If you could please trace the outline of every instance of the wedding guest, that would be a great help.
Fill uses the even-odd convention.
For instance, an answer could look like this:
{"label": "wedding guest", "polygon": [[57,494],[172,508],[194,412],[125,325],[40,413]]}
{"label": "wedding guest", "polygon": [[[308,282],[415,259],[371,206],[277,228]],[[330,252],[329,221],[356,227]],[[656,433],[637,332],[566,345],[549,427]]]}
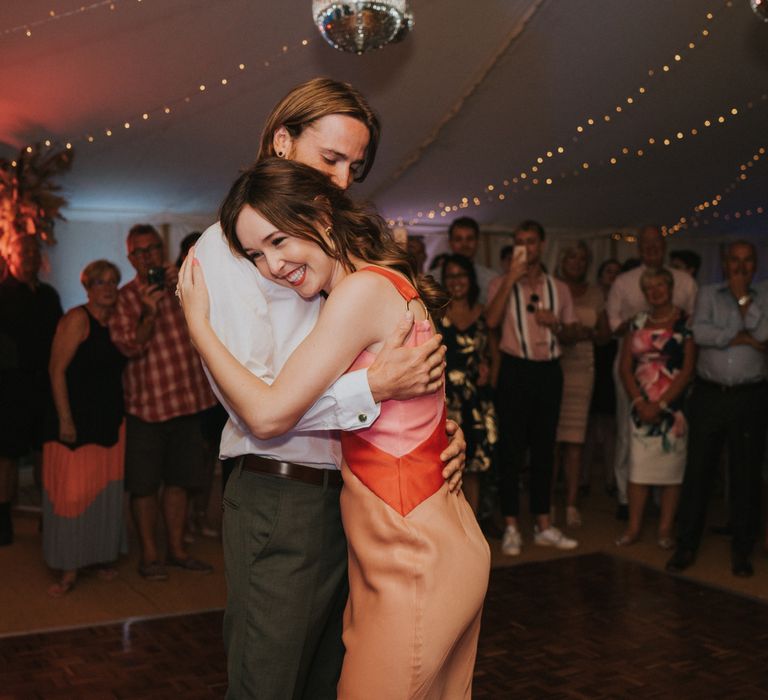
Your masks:
{"label": "wedding guest", "polygon": [[125,359],[109,338],[108,321],[116,305],[120,271],[114,264],[103,259],[87,264],[81,274],[81,282],[87,293],[88,303],[69,310],[59,323],[51,349],[50,374],[55,410],[51,434],[43,447],[43,553],[47,566],[61,571],[61,578],[47,590],[52,597],[61,597],[74,587],[79,569],[95,564],[102,579],[109,580],[117,574],[111,565],[118,559],[123,536],[123,483],[125,439],[122,376]]}
{"label": "wedding guest", "polygon": [[688,250],[675,250],[670,253],[670,267],[687,273],[694,279],[696,279],[701,266],[701,256],[696,252]]}
{"label": "wedding guest", "polygon": [[[179,274],[174,264],[164,264],[163,243],[156,229],[148,224],[137,224],[130,229],[126,240],[129,260],[136,271],[136,277],[120,289],[115,312],[110,319],[111,334],[116,345],[129,359],[124,372],[126,411],[126,447],[125,486],[130,495],[132,516],[139,536],[141,553],[138,571],[144,579],[160,581],[168,579],[167,566],[205,573],[212,571],[212,566],[189,556],[183,540],[189,492],[201,488],[205,480],[204,450],[200,412],[215,404],[215,399],[203,374],[200,361],[191,344],[182,311],[172,293]],[[156,526],[161,509],[167,535],[167,555],[161,557]],[[162,510],[160,492],[162,486]]]}
{"label": "wedding guest", "polygon": [[480,474],[491,468],[493,450],[497,440],[496,416],[490,384],[492,358],[487,325],[483,315],[483,307],[478,301],[479,291],[474,266],[466,257],[454,254],[445,259],[442,277],[451,300],[438,325],[438,329],[447,348],[446,361],[446,399],[448,416],[462,427],[467,445],[463,485],[464,495],[477,516],[480,492]]}
{"label": "wedding guest", "polygon": [[628,493],[629,505],[629,523],[626,531],[615,543],[620,546],[627,546],[639,541],[647,496],[651,485],[661,486],[661,510],[656,543],[663,549],[671,549],[674,545],[672,531],[685,466],[687,429],[682,403],[683,396],[692,376],[695,362],[695,348],[688,324],[688,315],[672,303],[674,280],[670,270],[646,268],[641,276],[640,283],[650,311],[639,313],[631,322],[622,347],[620,362],[620,375],[631,404]]}
{"label": "wedding guest", "polygon": [[[631,321],[638,313],[647,309],[647,303],[640,286],[640,277],[647,268],[655,269],[663,266],[666,244],[660,229],[655,224],[642,227],[637,238],[640,265],[619,275],[610,291],[606,304],[606,313],[611,330],[617,338],[623,337]],[[614,466],[618,498],[617,519],[626,519],[628,515],[627,502],[629,404],[626,393],[618,375],[618,364],[614,369],[616,384],[616,413],[617,429],[615,462]],[[693,310],[697,287],[691,276],[677,270],[671,270],[674,281],[673,304],[690,315]]]}
{"label": "wedding guest", "polygon": [[[606,491],[611,494],[615,494],[614,458],[615,451],[616,411],[615,385],[613,375],[613,368],[618,349],[618,340],[610,335],[605,343],[594,343],[595,380],[589,412],[589,419],[584,452],[582,485],[588,488],[591,481],[591,468],[599,454],[604,473]],[[599,265],[597,275],[597,283],[605,300],[621,268],[620,262],[610,257]],[[607,319],[603,312],[600,321],[607,330]]]}
{"label": "wedding guest", "polygon": [[501,549],[507,556],[516,556],[521,552],[522,538],[519,529],[519,476],[526,451],[530,447],[530,512],[535,519],[534,544],[566,550],[579,546],[576,541],[565,536],[550,520],[550,503],[555,444],[563,381],[560,359],[563,343],[575,338],[576,318],[570,293],[566,285],[544,271],[541,260],[545,242],[544,228],[536,221],[526,220],[515,231],[515,245],[525,247],[526,257],[515,257],[508,272],[492,281],[489,291],[490,302],[485,312],[489,328],[501,328],[501,363],[497,388],[497,411],[499,426],[499,464],[501,475],[501,504],[506,523]]}
{"label": "wedding guest", "polygon": [[690,435],[688,456],[678,519],[678,539],[675,554],[667,563],[667,571],[679,574],[694,563],[705,522],[712,481],[724,446],[728,452],[730,522],[732,533],[731,555],[732,573],[745,578],[754,574],[750,558],[759,530],[762,461],[765,448],[768,389],[765,351],[768,346],[768,290],[765,285],[753,285],[757,262],[757,252],[752,242],[736,241],[728,245],[723,262],[726,281],[701,288],[693,319],[693,334],[699,350],[694,387],[689,402]]}
{"label": "wedding guest", "polygon": [[[589,284],[586,279],[590,261],[590,250],[582,240],[563,249],[556,276],[565,283],[569,289],[578,323],[574,331],[573,342],[563,346],[560,362],[563,374],[563,391],[557,433],[557,440],[560,446],[560,459],[563,469],[566,488],[566,526],[579,527],[582,521],[577,502],[588,416],[588,408],[592,394],[594,379],[594,361],[593,342],[597,339],[598,325],[604,306],[604,297],[599,287]],[[556,461],[552,484],[555,484],[559,465]]]}
{"label": "wedding guest", "polygon": [[497,272],[477,262],[475,258],[478,250],[480,234],[480,229],[477,221],[469,217],[459,217],[452,222],[449,228],[449,245],[452,253],[462,255],[470,260],[474,266],[478,282],[480,303],[485,304],[488,299],[488,287],[491,281],[497,276]]}
{"label": "wedding guest", "polygon": [[2,253],[7,265],[7,277],[0,282],[0,546],[12,545],[14,534],[11,513],[11,503],[15,495],[17,479],[17,459],[32,452],[37,483],[40,469],[44,422],[52,401],[48,368],[52,341],[62,310],[58,294],[51,286],[40,281],[38,277],[42,261],[38,240],[33,235],[12,232],[2,238]]}

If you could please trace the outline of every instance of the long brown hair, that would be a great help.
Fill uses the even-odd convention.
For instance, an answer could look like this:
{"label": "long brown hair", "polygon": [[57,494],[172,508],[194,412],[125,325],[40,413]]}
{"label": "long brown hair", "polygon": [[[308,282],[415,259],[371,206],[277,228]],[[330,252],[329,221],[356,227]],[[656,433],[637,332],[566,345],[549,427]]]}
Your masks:
{"label": "long brown hair", "polygon": [[[278,230],[292,236],[316,243],[327,256],[338,261],[350,272],[356,270],[349,256],[355,256],[369,263],[390,268],[404,275],[414,286],[432,316],[439,317],[448,302],[448,295],[430,276],[414,276],[407,253],[393,239],[382,217],[353,202],[322,173],[306,165],[277,158],[270,158],[257,162],[237,179],[221,206],[220,221],[225,236],[233,253],[242,257],[248,257],[237,235],[236,226],[240,214],[244,207],[249,206],[256,210]],[[330,242],[321,235],[321,229],[325,229]]]}
{"label": "long brown hair", "polygon": [[257,160],[276,156],[273,141],[274,134],[282,125],[288,131],[292,138],[297,139],[305,129],[320,118],[336,114],[344,115],[357,119],[367,127],[370,135],[369,143],[365,150],[364,160],[359,170],[354,177],[355,181],[360,182],[364,180],[373,164],[381,131],[379,119],[363,95],[349,84],[326,78],[315,78],[293,88],[275,107],[267,119],[261,137],[261,142]]}

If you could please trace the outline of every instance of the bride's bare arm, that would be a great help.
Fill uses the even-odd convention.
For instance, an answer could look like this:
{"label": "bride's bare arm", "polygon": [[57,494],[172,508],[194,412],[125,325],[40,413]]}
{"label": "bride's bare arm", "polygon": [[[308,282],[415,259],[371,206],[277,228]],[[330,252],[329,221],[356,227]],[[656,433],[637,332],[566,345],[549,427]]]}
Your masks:
{"label": "bride's bare arm", "polygon": [[209,300],[202,269],[197,260],[193,258],[183,266],[179,284],[182,304],[193,342],[228,403],[246,424],[250,432],[259,439],[267,439],[283,434],[292,428],[302,416],[334,381],[346,371],[360,352],[381,337],[382,315],[370,312],[381,305],[381,289],[373,275],[354,275],[343,280],[329,297],[314,329],[292,354],[273,384],[269,385],[254,375],[234,358],[212,330],[208,317]]}

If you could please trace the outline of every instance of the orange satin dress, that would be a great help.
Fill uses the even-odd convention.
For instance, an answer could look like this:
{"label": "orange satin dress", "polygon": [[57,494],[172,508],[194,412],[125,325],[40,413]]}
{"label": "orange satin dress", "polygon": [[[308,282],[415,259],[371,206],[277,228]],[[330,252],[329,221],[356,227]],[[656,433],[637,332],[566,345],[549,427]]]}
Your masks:
{"label": "orange satin dress", "polygon": [[[348,542],[350,594],[344,616],[343,639],[346,651],[336,697],[342,700],[470,699],[483,600],[487,589],[490,565],[489,547],[463,494],[451,494],[441,474],[440,452],[446,447],[444,395],[442,391],[412,400],[382,402],[380,416],[370,428],[342,434],[344,486],[341,495],[341,514]],[[365,270],[386,276],[408,302],[419,297],[415,289],[397,274],[383,268],[369,267]],[[434,334],[430,320],[417,322],[407,344],[419,345]],[[373,362],[374,354],[364,350],[349,370],[365,368]]]}

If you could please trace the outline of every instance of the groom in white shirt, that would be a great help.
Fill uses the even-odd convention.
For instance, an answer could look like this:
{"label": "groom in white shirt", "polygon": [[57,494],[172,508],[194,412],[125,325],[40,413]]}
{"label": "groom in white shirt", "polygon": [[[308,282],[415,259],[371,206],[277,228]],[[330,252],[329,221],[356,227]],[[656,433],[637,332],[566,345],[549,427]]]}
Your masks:
{"label": "groom in white shirt", "polygon": [[[335,431],[366,428],[378,417],[380,400],[412,397],[438,389],[442,376],[444,351],[437,340],[414,349],[401,347],[412,322],[405,319],[370,368],[341,376],[287,435],[266,440],[256,439],[223,399],[230,418],[222,433],[221,458],[241,458],[228,482],[224,496],[224,545],[228,595],[224,624],[229,679],[228,698],[332,700],[335,696],[344,651],[341,639],[342,615],[347,596],[346,547],[339,508],[341,450]],[[304,300],[294,292],[263,279],[250,261],[233,256],[218,224],[214,224],[200,238],[194,251],[204,270],[210,295],[211,326],[232,354],[259,377],[271,383],[295,347],[307,336],[317,320],[322,299]],[[365,177],[372,163],[378,141],[379,121],[361,94],[345,83],[317,78],[294,88],[274,109],[263,132],[259,157],[287,157],[318,168],[342,188]],[[442,458],[448,463],[443,474],[458,488],[463,464],[464,437],[454,424],[455,436]]]}

